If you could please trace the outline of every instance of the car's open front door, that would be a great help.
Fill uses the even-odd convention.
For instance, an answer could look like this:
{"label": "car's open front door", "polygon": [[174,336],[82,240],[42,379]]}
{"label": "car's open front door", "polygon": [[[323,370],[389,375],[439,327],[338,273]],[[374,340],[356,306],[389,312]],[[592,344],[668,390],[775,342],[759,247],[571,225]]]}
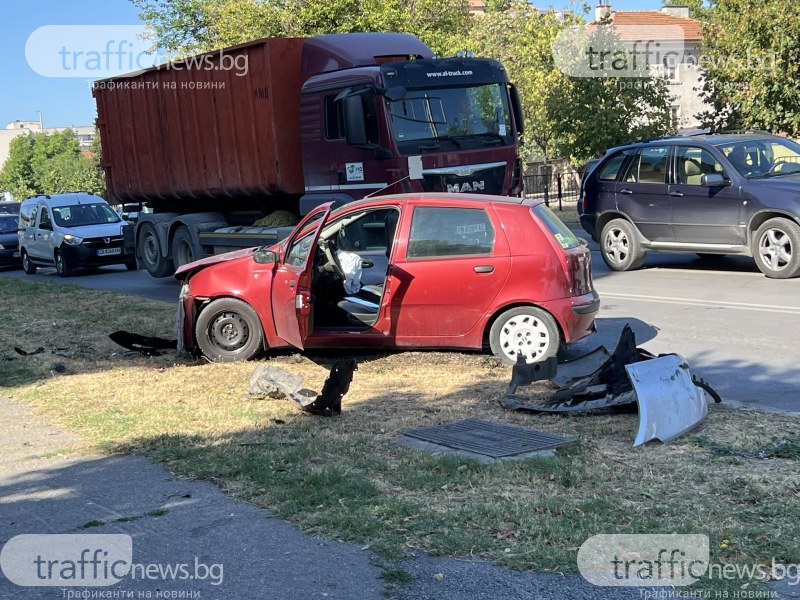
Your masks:
{"label": "car's open front door", "polygon": [[303,349],[305,340],[310,333],[311,305],[311,284],[317,245],[321,230],[331,212],[332,202],[318,207],[309,213],[293,231],[273,277],[271,295],[272,307],[276,332],[280,337],[293,346]]}

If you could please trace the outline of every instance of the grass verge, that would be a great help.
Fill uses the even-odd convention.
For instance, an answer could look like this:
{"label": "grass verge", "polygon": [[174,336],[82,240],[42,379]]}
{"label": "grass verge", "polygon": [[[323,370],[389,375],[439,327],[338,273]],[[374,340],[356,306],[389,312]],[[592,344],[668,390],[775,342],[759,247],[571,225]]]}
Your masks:
{"label": "grass verge", "polygon": [[[327,419],[302,415],[286,400],[252,400],[245,396],[255,363],[210,364],[177,358],[174,353],[152,358],[126,358],[106,336],[117,328],[169,337],[174,307],[110,293],[0,279],[0,297],[11,298],[0,326],[0,338],[27,349],[44,346],[45,353],[17,358],[2,348],[0,366],[0,392],[39,407],[51,420],[80,434],[93,449],[141,453],[166,464],[177,476],[214,480],[231,496],[269,509],[310,532],[361,544],[391,561],[416,550],[490,560],[518,570],[575,572],[577,549],[589,536],[600,533],[704,533],[712,540],[712,561],[741,564],[800,563],[800,480],[797,449],[800,438],[800,420],[786,416],[745,413],[714,405],[700,429],[667,445],[653,443],[638,449],[630,448],[638,423],[636,415],[565,417],[519,415],[502,411],[496,401],[504,392],[511,371],[490,357],[477,354],[420,352],[356,355],[360,363],[340,417]],[[519,424],[577,437],[577,443],[554,458],[486,466],[463,458],[435,456],[397,446],[393,440],[406,429],[472,417]],[[320,390],[334,354],[271,356],[271,362],[304,376],[306,386]],[[548,393],[547,383],[526,389],[532,401]],[[50,354],[55,347],[76,350],[70,359]],[[393,584],[401,584],[405,577],[399,572],[387,575]],[[701,582],[704,588],[717,589],[719,582]],[[64,364],[61,374],[53,368],[54,360]]]}

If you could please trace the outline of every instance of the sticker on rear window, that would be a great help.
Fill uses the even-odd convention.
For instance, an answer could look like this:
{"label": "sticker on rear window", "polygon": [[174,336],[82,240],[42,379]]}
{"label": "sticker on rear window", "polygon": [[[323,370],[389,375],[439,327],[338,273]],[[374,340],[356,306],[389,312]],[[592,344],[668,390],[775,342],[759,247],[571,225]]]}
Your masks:
{"label": "sticker on rear window", "polygon": [[559,243],[562,247],[562,248],[567,249],[571,246],[570,242],[566,240],[564,236],[560,233],[555,233],[555,237]]}
{"label": "sticker on rear window", "polygon": [[473,234],[473,233],[486,232],[486,223],[481,223],[479,224],[465,225],[456,227],[456,232],[458,235]]}

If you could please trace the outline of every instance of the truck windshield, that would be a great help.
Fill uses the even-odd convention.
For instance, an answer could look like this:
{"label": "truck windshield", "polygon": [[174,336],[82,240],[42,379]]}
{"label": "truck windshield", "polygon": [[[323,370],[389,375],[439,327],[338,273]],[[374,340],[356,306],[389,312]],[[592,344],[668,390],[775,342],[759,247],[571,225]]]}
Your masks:
{"label": "truck windshield", "polygon": [[409,154],[440,150],[446,143],[461,149],[467,148],[472,149],[488,146],[512,145],[514,141],[507,94],[504,86],[499,83],[466,87],[408,89],[405,99],[389,102],[389,113],[394,138],[401,152]]}
{"label": "truck windshield", "polygon": [[61,227],[74,227],[112,223],[116,223],[121,221],[118,215],[105,203],[94,203],[57,207],[53,208],[53,217],[57,225]]}

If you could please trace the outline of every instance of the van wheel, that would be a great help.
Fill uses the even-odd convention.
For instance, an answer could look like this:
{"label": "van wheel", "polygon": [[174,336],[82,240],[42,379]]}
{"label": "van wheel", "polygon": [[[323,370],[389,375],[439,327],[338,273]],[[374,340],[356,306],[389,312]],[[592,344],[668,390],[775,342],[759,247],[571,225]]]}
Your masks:
{"label": "van wheel", "polygon": [[610,269],[616,271],[626,271],[641,268],[647,254],[641,247],[638,232],[633,225],[624,219],[614,219],[604,226],[601,234],[600,249],[603,260]]}
{"label": "van wheel", "polygon": [[144,223],[141,228],[139,238],[138,245],[140,256],[145,267],[151,276],[158,278],[168,277],[174,273],[174,266],[171,258],[162,257],[157,231],[152,223]]}
{"label": "van wheel", "polygon": [[27,252],[23,249],[21,252],[21,256],[22,266],[25,273],[29,275],[34,275],[37,271],[37,266],[31,262]]}
{"label": "van wheel", "polygon": [[527,364],[541,361],[555,355],[559,348],[561,340],[558,328],[552,316],[543,310],[535,307],[525,306],[511,309],[500,315],[491,327],[489,337],[491,350],[504,364],[515,365],[521,355]]}
{"label": "van wheel", "polygon": [[56,251],[55,258],[55,264],[57,273],[61,277],[68,277],[73,274],[73,270],[63,253],[59,251]]}
{"label": "van wheel", "polygon": [[754,245],[752,252],[759,269],[769,278],[784,279],[794,278],[800,276],[800,225],[786,218],[772,218],[760,226],[754,237]]}
{"label": "van wheel", "polygon": [[221,298],[211,302],[200,312],[195,327],[195,336],[198,346],[205,357],[214,362],[230,362],[250,359],[257,355],[263,348],[263,330],[257,314],[246,302],[232,298]]}

